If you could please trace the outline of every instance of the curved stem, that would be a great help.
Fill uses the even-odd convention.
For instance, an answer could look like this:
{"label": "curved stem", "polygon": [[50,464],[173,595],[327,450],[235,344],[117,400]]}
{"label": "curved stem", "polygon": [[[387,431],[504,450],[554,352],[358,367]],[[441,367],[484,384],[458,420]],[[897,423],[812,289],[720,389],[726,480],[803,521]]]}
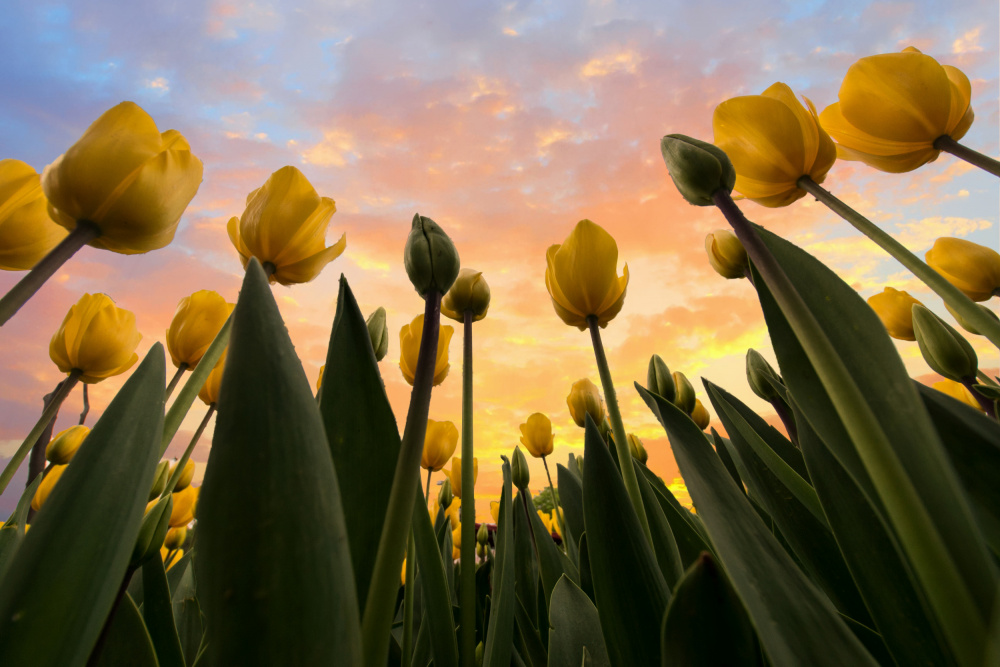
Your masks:
{"label": "curved stem", "polygon": [[176,386],[179,382],[183,374],[189,367],[186,362],[181,362],[166,388],[165,392],[164,401],[169,400]]}
{"label": "curved stem", "polygon": [[1000,162],[992,158],[959,143],[949,136],[944,135],[936,139],[933,145],[934,148],[951,154],[996,176],[1000,176]]}
{"label": "curved stem", "polygon": [[41,260],[13,287],[0,299],[0,326],[6,323],[42,286],[59,268],[83,246],[100,235],[100,229],[95,225],[87,221],[79,221],[75,229]]}
{"label": "curved stem", "polygon": [[647,540],[652,546],[652,537],[636,477],[631,454],[623,424],[614,387],[600,334],[597,316],[591,315],[587,317],[597,364],[604,391],[608,414],[612,427],[614,442],[624,483]]}
{"label": "curved stem", "polygon": [[[424,500],[425,498],[425,504],[429,505],[429,495],[431,483],[431,477],[434,470],[428,469],[427,472],[427,479],[425,489]],[[432,518],[432,522],[435,520]]]}
{"label": "curved stem", "polygon": [[563,514],[558,502],[556,493],[547,464],[547,460],[546,456],[542,456],[543,465],[548,479],[553,508],[557,518],[560,531],[562,536],[566,536]]}
{"label": "curved stem", "polygon": [[403,616],[403,629],[402,660],[401,665],[410,665],[412,661],[413,641],[413,629],[415,573],[415,551],[412,533],[407,541],[406,564],[406,581],[404,585]]}
{"label": "curved stem", "polygon": [[169,478],[160,497],[164,497],[173,492],[186,464],[199,440],[206,428],[210,419],[216,410],[216,404],[212,403],[209,407],[202,421],[197,429],[188,446],[183,454],[174,466],[174,471]]}
{"label": "curved stem", "polygon": [[461,543],[460,600],[461,627],[460,648],[461,665],[470,667],[475,664],[476,610],[475,583],[475,501],[473,452],[473,395],[472,374],[473,370],[472,329],[472,310],[465,310],[463,316],[464,331],[463,338],[462,437],[462,464]]}
{"label": "curved stem", "polygon": [[1000,349],[1000,322],[984,312],[975,303],[938,273],[890,235],[816,183],[808,176],[803,176],[798,180],[797,185],[811,194],[869,238],[909,270],[939,296],[959,315]]}
{"label": "curved stem", "polygon": [[79,418],[79,425],[84,425],[90,410],[90,407],[88,391],[88,385],[84,384],[82,389],[83,393],[83,408]]}

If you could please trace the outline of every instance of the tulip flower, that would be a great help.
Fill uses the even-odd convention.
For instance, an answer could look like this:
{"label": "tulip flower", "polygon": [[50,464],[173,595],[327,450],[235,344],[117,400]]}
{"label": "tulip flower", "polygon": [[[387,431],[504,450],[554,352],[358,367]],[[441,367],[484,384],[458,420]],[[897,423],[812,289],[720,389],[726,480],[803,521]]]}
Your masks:
{"label": "tulip flower", "polygon": [[889,287],[885,287],[883,293],[877,294],[868,298],[867,303],[876,313],[891,337],[899,340],[912,341],[916,340],[913,327],[912,308],[914,304],[924,305],[908,293]]}
{"label": "tulip flower", "polygon": [[624,267],[622,276],[617,276],[618,247],[614,239],[603,228],[586,219],[579,222],[564,243],[550,246],[547,251],[545,281],[556,313],[566,324],[577,327],[582,331],[588,328],[588,317],[594,317],[602,329],[619,313],[623,305],[629,278],[627,263]]}
{"label": "tulip flower", "polygon": [[473,321],[480,321],[486,316],[490,303],[490,289],[481,272],[463,267],[451,287],[444,296],[441,303],[441,314],[460,322],[464,322],[464,314],[466,310],[471,311]]}
{"label": "tulip flower", "polygon": [[[161,559],[164,561],[164,569],[167,570],[171,569],[184,555],[183,549],[171,550],[164,546],[160,550]],[[169,555],[173,552],[173,556]],[[169,556],[169,561],[167,560]]]}
{"label": "tulip flower", "polygon": [[552,453],[554,441],[551,422],[548,417],[541,413],[534,413],[528,417],[527,422],[520,425],[521,437],[520,441],[534,458],[544,457]]}
{"label": "tulip flower", "polygon": [[53,465],[49,471],[45,474],[34,495],[31,502],[31,508],[37,512],[41,509],[57,483],[66,469],[68,465]]}
{"label": "tulip flower", "polygon": [[41,188],[39,176],[32,167],[18,160],[6,159],[0,161],[0,269],[15,271],[30,269],[53,249],[67,234],[66,230],[52,221],[48,213],[46,198]]}
{"label": "tulip flower", "polygon": [[725,101],[716,108],[713,117],[715,144],[728,155],[736,171],[735,190],[749,199],[767,207],[785,207],[807,194],[796,183],[803,176],[808,176],[817,183],[822,183],[837,157],[835,145],[819,123],[812,103],[807,98],[808,110],[798,101],[790,88],[785,83],[775,83],[760,95],[742,96]]}
{"label": "tulip flower", "polygon": [[550,535],[551,536],[556,536],[561,538],[562,534],[557,521],[553,520],[553,517],[539,509],[536,511],[543,524]]}
{"label": "tulip flower", "polygon": [[407,559],[406,561],[405,557],[402,564],[401,575],[401,585],[405,586],[406,582]]}
{"label": "tulip flower", "polygon": [[925,256],[927,264],[972,300],[978,302],[985,301],[995,294],[1000,292],[1000,254],[992,249],[960,238],[943,237],[936,240]]}
{"label": "tulip flower", "polygon": [[90,432],[89,428],[83,425],[75,425],[60,432],[48,443],[45,453],[46,459],[55,465],[68,464],[75,455],[81,445]]}
{"label": "tulip flower", "polygon": [[673,377],[669,369],[663,360],[659,355],[655,354],[651,356],[647,369],[647,389],[651,392],[659,395],[671,402],[674,400],[676,391]]}
{"label": "tulip flower", "polygon": [[[420,314],[408,325],[404,325],[400,331],[400,359],[399,363],[402,374],[409,384],[413,386],[414,378],[422,335],[424,315]],[[433,383],[435,386],[441,384],[447,376],[450,368],[448,353],[449,344],[454,332],[454,328],[448,325],[441,325],[439,335]]]}
{"label": "tulip flower", "polygon": [[893,173],[908,172],[936,159],[940,152],[934,143],[943,136],[958,141],[973,123],[974,115],[970,105],[971,86],[968,78],[957,68],[941,64],[911,46],[901,52],[870,56],[861,59],[849,68],[839,91],[839,101],[826,108],[820,116],[821,125],[837,142],[837,153],[841,159],[860,161],[882,171]]}
{"label": "tulip flower", "polygon": [[[187,459],[183,468],[174,487],[174,492],[182,491],[190,485],[193,479],[195,468],[195,464],[193,460]],[[177,464],[176,463],[170,466],[170,478],[175,474]]]}
{"label": "tulip flower", "polygon": [[633,458],[645,464],[648,459],[648,454],[646,451],[642,442],[635,434],[629,433],[627,437],[632,458]]}
{"label": "tulip flower", "polygon": [[421,467],[431,472],[440,471],[454,453],[458,443],[459,432],[452,421],[435,421],[428,418],[421,463]]}
{"label": "tulip flower", "polygon": [[709,426],[710,420],[710,414],[700,400],[701,399],[695,399],[695,406],[690,415],[692,419],[701,430],[705,430]]}
{"label": "tulip flower", "polygon": [[194,518],[200,487],[189,486],[184,489],[173,493],[173,504],[172,511],[169,522],[170,527],[174,528],[188,525]]}
{"label": "tulip flower", "polygon": [[498,523],[499,519],[500,504],[499,501],[490,501],[490,513],[494,520],[494,523]]}
{"label": "tulip flower", "polygon": [[386,312],[384,307],[379,307],[368,316],[366,322],[376,359],[376,361],[381,361],[385,356],[388,350],[388,329],[386,325]]}
{"label": "tulip flower", "polygon": [[674,404],[686,413],[691,414],[695,407],[696,402],[695,391],[691,383],[683,373],[674,371],[672,375],[674,380],[675,388],[675,397]]}
{"label": "tulip flower", "polygon": [[205,383],[199,391],[198,397],[207,405],[212,405],[217,404],[228,351],[227,348],[223,353],[216,365],[210,373]]}
{"label": "tulip flower", "polygon": [[604,404],[598,389],[589,379],[583,378],[572,385],[570,393],[567,397],[567,403],[571,416],[576,424],[581,428],[585,426],[585,415],[590,414],[595,424],[602,424],[605,418]]}
{"label": "tulip flower", "polygon": [[68,374],[75,370],[80,372],[80,381],[91,384],[128,371],[139,359],[135,350],[143,337],[136,329],[134,314],[130,311],[117,308],[111,298],[103,294],[85,294],[69,311],[63,322],[50,341],[50,357],[61,371]]}
{"label": "tulip flower", "polygon": [[520,447],[516,446],[513,451],[510,465],[511,475],[511,479],[514,486],[521,491],[527,491],[530,483],[530,472],[528,468],[526,459]]}
{"label": "tulip flower", "polygon": [[961,383],[949,379],[945,379],[932,384],[933,388],[979,411],[983,410],[981,406],[970,390]]}
{"label": "tulip flower", "polygon": [[445,231],[433,220],[418,213],[413,216],[411,228],[404,249],[404,267],[411,282],[421,297],[426,297],[431,289],[442,295],[448,292],[458,276],[460,267],[460,257],[454,244]]}
{"label": "tulip flower", "polygon": [[169,328],[166,332],[166,345],[175,366],[194,369],[234,309],[235,304],[226,302],[224,298],[216,292],[209,290],[200,290],[182,299],[179,303]]}
{"label": "tulip flower", "polygon": [[167,532],[163,545],[164,546],[169,549],[179,549],[184,543],[187,537],[187,527],[181,525],[180,527],[170,528]]}
{"label": "tulip flower", "polygon": [[452,526],[458,525],[460,519],[461,499],[454,496],[444,512],[445,517],[450,520]]}
{"label": "tulip flower", "polygon": [[336,210],[335,202],[327,197],[320,197],[305,176],[294,166],[286,166],[273,173],[263,185],[248,195],[244,214],[230,219],[227,227],[231,242],[237,250],[244,269],[252,256],[256,257],[269,273],[269,282],[290,285],[312,281],[327,264],[340,255],[346,247],[346,233],[332,246],[326,247],[325,239],[330,220]]}
{"label": "tulip flower", "polygon": [[749,261],[746,251],[734,233],[728,230],[721,229],[707,235],[705,241],[705,248],[711,266],[718,274],[727,279],[736,279],[746,277],[746,272],[749,265]]}
{"label": "tulip flower", "polygon": [[[449,477],[451,483],[452,491],[457,499],[461,499],[463,490],[462,485],[461,473],[462,469],[462,459],[457,457],[452,457],[452,468],[444,471]],[[478,477],[478,458],[473,458],[473,485]]]}

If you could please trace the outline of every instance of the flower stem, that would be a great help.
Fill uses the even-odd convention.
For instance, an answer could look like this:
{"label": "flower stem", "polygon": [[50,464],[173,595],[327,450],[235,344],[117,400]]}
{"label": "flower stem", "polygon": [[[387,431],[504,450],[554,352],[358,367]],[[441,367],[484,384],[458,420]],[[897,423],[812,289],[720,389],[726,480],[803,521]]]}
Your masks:
{"label": "flower stem", "polygon": [[938,273],[890,235],[816,183],[808,176],[803,176],[798,180],[797,185],[811,194],[868,237],[922,281],[959,315],[1000,349],[1000,322],[983,312],[975,303]]}
{"label": "flower stem", "polygon": [[992,158],[959,143],[947,135],[943,135],[935,140],[933,144],[934,148],[951,154],[996,176],[1000,176],[1000,162]]}
{"label": "flower stem", "polygon": [[563,513],[558,503],[555,489],[547,464],[547,460],[546,456],[542,456],[543,465],[545,469],[549,484],[551,499],[552,497],[553,509],[557,518],[560,531],[562,536],[566,535],[563,516]]}
{"label": "flower stem", "polygon": [[212,403],[209,407],[202,421],[198,427],[187,448],[175,465],[174,470],[167,482],[161,495],[161,498],[166,496],[173,492],[186,464],[199,440],[206,428],[210,419],[216,410],[216,404]]}
{"label": "flower stem", "polygon": [[965,378],[961,380],[961,384],[968,390],[977,401],[982,409],[987,415],[989,417],[995,420],[997,417],[993,401],[982,395],[973,387],[975,383],[972,378]]}
{"label": "flower stem", "polygon": [[461,542],[460,599],[461,628],[460,649],[461,664],[465,667],[471,667],[475,664],[476,608],[475,585],[475,501],[473,452],[473,386],[472,382],[473,364],[472,311],[467,309],[463,315],[464,330],[463,337],[462,433],[462,464]]}
{"label": "flower stem", "polygon": [[164,400],[170,400],[169,399],[184,373],[189,367],[186,362],[182,362],[166,387]]}
{"label": "flower stem", "polygon": [[406,560],[406,581],[404,585],[403,618],[402,665],[410,665],[412,661],[413,639],[413,629],[415,573],[415,551],[412,532],[407,541]]}
{"label": "flower stem", "polygon": [[652,538],[636,477],[631,454],[623,424],[609,367],[600,334],[597,316],[591,315],[587,317],[597,364],[604,391],[609,417],[612,427],[613,437],[624,483],[647,540],[652,546]]}
{"label": "flower stem", "polygon": [[78,425],[84,425],[90,410],[90,407],[88,391],[88,385],[84,384],[82,388],[83,396],[83,407],[80,415]]}
{"label": "flower stem", "polygon": [[[424,497],[425,499],[425,504],[429,505],[429,495],[433,470],[429,469],[427,471],[427,478]],[[434,520],[432,517],[432,521]]]}
{"label": "flower stem", "polygon": [[365,665],[384,665],[388,658],[388,638],[398,587],[399,575],[410,531],[413,509],[419,486],[419,466],[425,435],[434,376],[439,330],[441,293],[431,289],[426,296],[423,331],[407,417],[369,590],[362,619],[362,648]]}
{"label": "flower stem", "polygon": [[799,447],[797,428],[794,418],[785,402],[779,397],[770,402],[771,403],[784,426],[788,435],[790,441],[797,447]]}
{"label": "flower stem", "polygon": [[45,407],[42,414],[36,424],[7,464],[0,476],[0,495],[5,490],[17,470],[32,447],[39,439],[43,432],[56,415],[62,403],[77,383],[82,372],[78,369],[74,369],[69,373],[68,377],[58,385],[51,400]]}

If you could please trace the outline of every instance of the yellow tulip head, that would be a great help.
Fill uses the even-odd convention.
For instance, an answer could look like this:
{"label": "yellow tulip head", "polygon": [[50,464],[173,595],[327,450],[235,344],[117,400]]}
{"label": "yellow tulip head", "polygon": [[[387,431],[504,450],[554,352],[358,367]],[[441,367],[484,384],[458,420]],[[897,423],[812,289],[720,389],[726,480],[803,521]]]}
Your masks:
{"label": "yellow tulip head", "polygon": [[675,395],[674,404],[686,413],[690,415],[694,409],[696,400],[695,391],[691,383],[683,373],[675,371],[672,375],[674,380],[675,388]]}
{"label": "yellow tulip head", "polygon": [[234,309],[235,304],[229,303],[218,293],[210,290],[200,290],[184,298],[180,301],[170,326],[166,332],[166,345],[174,365],[179,368],[183,362],[189,369],[194,369]]}
{"label": "yellow tulip head", "polygon": [[461,525],[460,523],[455,526],[452,532],[453,547],[457,550],[461,550]]}
{"label": "yellow tulip head", "polygon": [[710,425],[710,414],[700,400],[701,399],[695,399],[695,406],[690,415],[692,419],[701,430],[705,430]]}
{"label": "yellow tulip head", "polygon": [[312,281],[327,264],[340,255],[346,247],[346,233],[332,246],[327,247],[325,239],[330,221],[336,210],[335,202],[327,197],[320,197],[301,171],[293,166],[286,166],[273,173],[263,185],[248,195],[244,214],[231,218],[227,226],[230,240],[238,251],[243,267],[247,266],[251,257],[256,257],[265,267],[272,266],[274,270],[269,277],[269,282],[290,285]]}
{"label": "yellow tulip head", "polygon": [[574,383],[567,398],[567,403],[571,415],[575,423],[581,428],[585,426],[585,415],[590,414],[595,424],[599,425],[603,423],[605,416],[603,400],[597,387],[588,379],[584,378]]}
{"label": "yellow tulip head", "polygon": [[547,416],[541,413],[534,413],[528,417],[527,422],[520,425],[521,437],[520,441],[534,458],[539,458],[551,454],[554,446],[554,437],[551,422]]}
{"label": "yellow tulip head", "polygon": [[320,367],[317,379],[316,387],[318,393],[322,386],[323,377],[325,370],[325,364]]}
{"label": "yellow tulip head", "polygon": [[445,517],[450,521],[453,527],[459,525],[460,520],[461,500],[453,496],[444,513]]}
{"label": "yellow tulip head", "polygon": [[835,145],[825,130],[820,126],[812,103],[807,100],[808,109],[799,102],[790,88],[785,83],[775,83],[760,95],[742,96],[725,101],[716,108],[713,117],[715,144],[728,155],[736,171],[735,191],[765,207],[787,206],[807,194],[796,183],[803,176],[808,176],[818,183],[822,183],[837,157]]}
{"label": "yellow tulip head", "polygon": [[87,221],[97,226],[101,233],[89,245],[124,254],[138,254],[164,247],[171,242],[182,214],[197,192],[202,180],[203,168],[201,161],[193,155],[185,138],[175,129],[160,133],[151,117],[133,102],[124,102],[107,111],[91,125],[77,142],[43,171],[41,185],[49,201],[49,212],[55,222],[70,230],[75,229],[78,221]]}
{"label": "yellow tulip head", "polygon": [[381,361],[385,356],[388,350],[388,330],[386,322],[386,312],[384,307],[379,307],[369,315],[366,322],[376,359],[376,361]]}
{"label": "yellow tulip head", "polygon": [[985,301],[1000,290],[1000,254],[992,249],[960,238],[943,237],[936,240],[925,256],[927,263],[953,285],[974,301]]}
{"label": "yellow tulip head", "polygon": [[31,508],[37,512],[44,504],[67,467],[67,465],[53,465],[49,471],[45,474],[34,495],[31,502]]}
{"label": "yellow tulip head", "polygon": [[922,303],[913,297],[909,293],[885,286],[883,293],[877,294],[868,298],[867,303],[876,313],[891,337],[899,340],[912,341],[916,340],[913,327],[912,305]]}
{"label": "yellow tulip head", "polygon": [[130,311],[116,307],[112,299],[104,294],[85,294],[76,304],[71,307],[63,322],[50,341],[50,357],[61,372],[81,371],[80,381],[91,384],[128,371],[139,359],[135,350],[142,338],[136,327],[134,314]]}
{"label": "yellow tulip head", "polygon": [[456,321],[464,322],[464,314],[466,310],[471,311],[473,321],[479,321],[486,317],[490,303],[490,289],[481,272],[463,267],[451,287],[442,299],[441,308],[442,314]]}
{"label": "yellow tulip head", "polygon": [[[413,385],[422,335],[424,320],[424,315],[420,314],[408,325],[404,325],[400,332],[400,369],[408,384]],[[436,386],[442,383],[447,376],[450,368],[448,352],[450,341],[454,333],[454,328],[448,325],[440,325],[433,383]]]}
{"label": "yellow tulip head", "polygon": [[421,467],[428,470],[435,471],[440,471],[454,453],[457,446],[459,435],[457,428],[451,421],[435,421],[428,418],[421,463]]}
{"label": "yellow tulip head", "polygon": [[53,222],[48,214],[46,198],[41,188],[39,175],[26,163],[11,159],[0,160],[0,269],[17,271],[30,269],[60,242],[67,234],[66,230]]}
{"label": "yellow tulip head", "polygon": [[635,434],[629,433],[627,438],[631,454],[632,457],[642,463],[646,463],[648,459],[648,454],[646,451],[642,442]]}
{"label": "yellow tulip head", "polygon": [[982,410],[982,407],[970,391],[961,383],[949,379],[945,379],[932,384],[933,388],[977,410]]}
{"label": "yellow tulip head", "polygon": [[819,117],[822,125],[838,143],[837,152],[842,159],[861,161],[879,170],[892,173],[908,172],[936,159],[940,152],[934,148],[934,141],[944,135],[958,141],[967,131],[975,118],[971,106],[971,86],[967,77],[957,68],[941,65],[933,58],[909,46],[904,52],[876,55],[863,58],[850,67],[839,90],[839,101],[826,108]]}
{"label": "yellow tulip head", "polygon": [[727,279],[737,279],[745,277],[745,272],[750,264],[746,251],[737,237],[731,230],[721,229],[707,235],[705,241],[705,248],[711,266],[718,274]]}
{"label": "yellow tulip head", "polygon": [[173,493],[172,495],[173,503],[172,510],[169,522],[169,527],[174,528],[188,525],[194,518],[200,487],[189,486],[184,489]]}
{"label": "yellow tulip head", "polygon": [[629,277],[627,263],[622,276],[617,276],[618,247],[613,237],[602,228],[589,220],[581,220],[564,243],[550,246],[546,254],[546,285],[556,313],[566,324],[577,327],[582,331],[588,328],[588,317],[595,316],[600,327],[604,328],[620,311],[623,305]]}
{"label": "yellow tulip head", "polygon": [[162,494],[166,487],[169,477],[171,467],[169,461],[160,461],[156,466],[153,483],[152,483],[148,497],[148,501],[151,502],[158,498]]}
{"label": "yellow tulip head", "polygon": [[160,554],[161,558],[164,562],[164,566],[165,570],[169,570],[172,567],[184,556],[184,549],[178,549],[174,551],[174,555],[168,563],[167,559],[170,552],[165,546],[160,548]]}
{"label": "yellow tulip head", "polygon": [[167,531],[163,544],[168,550],[179,549],[184,543],[187,537],[188,530],[186,526],[179,526],[181,527],[171,528]]}
{"label": "yellow tulip head", "polygon": [[499,519],[500,504],[499,501],[490,501],[490,511],[491,515],[494,520],[494,523],[498,523]]}
{"label": "yellow tulip head", "polygon": [[[189,459],[185,463],[184,467],[181,472],[174,489],[175,492],[183,490],[191,485],[195,470],[195,462]],[[170,476],[172,476],[176,469],[176,463],[170,467]]]}
{"label": "yellow tulip head", "polygon": [[219,398],[228,350],[228,347],[223,353],[200,390],[198,396],[207,405],[217,404]]}
{"label": "yellow tulip head", "polygon": [[45,451],[46,459],[56,465],[68,464],[75,455],[77,451],[91,430],[83,425],[75,425],[58,433],[48,444]]}
{"label": "yellow tulip head", "polygon": [[[452,460],[452,466],[450,470],[445,470],[445,474],[447,474],[450,480],[452,492],[457,499],[461,499],[463,490],[462,485],[462,459],[455,456]],[[478,477],[478,458],[473,457],[473,483],[474,485]]]}

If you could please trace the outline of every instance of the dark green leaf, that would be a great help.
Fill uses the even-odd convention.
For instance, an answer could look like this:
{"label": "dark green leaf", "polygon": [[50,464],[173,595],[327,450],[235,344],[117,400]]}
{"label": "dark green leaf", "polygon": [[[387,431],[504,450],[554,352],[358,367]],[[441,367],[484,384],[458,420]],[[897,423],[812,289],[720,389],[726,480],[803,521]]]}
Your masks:
{"label": "dark green leaf", "polygon": [[655,494],[657,500],[672,530],[684,568],[691,566],[702,551],[713,551],[706,536],[702,534],[702,529],[691,512],[681,505],[658,477],[650,471],[644,467],[643,474]]}
{"label": "dark green leaf", "polygon": [[172,605],[180,641],[186,664],[193,665],[204,645],[205,631],[205,619],[197,599],[193,597],[188,597]]}
{"label": "dark green leaf", "polygon": [[742,480],[730,454],[724,443],[724,440],[713,427],[711,430],[712,439],[717,453],[739,490],[746,493]]}
{"label": "dark green leaf", "polygon": [[516,500],[512,502],[512,521],[514,532],[513,540],[514,552],[515,588],[517,596],[529,611],[529,616],[533,623],[537,623],[537,596],[538,566],[535,557],[534,540],[531,528],[521,500],[519,496]]}
{"label": "dark green leaf", "polygon": [[187,591],[179,593],[182,583],[186,580],[191,588],[190,596],[194,596],[193,577],[191,564],[193,556],[193,551],[189,550],[169,568],[166,573],[169,588],[171,592],[172,599],[176,600],[178,594],[188,595]]}
{"label": "dark green leaf", "polygon": [[679,552],[675,538],[661,506],[641,469],[645,467],[641,462],[633,461],[636,470],[637,480],[650,528],[656,559],[670,591],[682,577],[684,572]]}
{"label": "dark green leaf", "polygon": [[587,544],[586,531],[581,536],[579,545],[580,561],[580,587],[593,602],[596,599],[593,586],[593,580],[590,563],[589,552],[589,548]]}
{"label": "dark green leaf", "polygon": [[573,536],[580,536],[584,532],[583,499],[582,481],[579,476],[560,464],[557,467],[557,477],[560,501],[564,514],[564,518]]}
{"label": "dark green leaf", "polygon": [[516,649],[529,667],[546,667],[548,660],[545,646],[542,642],[536,629],[530,620],[528,614],[520,600],[515,602],[515,631],[514,636]]}
{"label": "dark green leaf", "polygon": [[103,644],[99,648],[99,655],[88,663],[89,667],[158,667],[158,662],[150,636],[134,601],[126,594],[121,601],[110,622]]}
{"label": "dark green leaf", "polygon": [[157,553],[142,566],[144,600],[142,614],[154,647],[160,667],[184,667],[185,661],[174,619],[170,593],[162,560]]}
{"label": "dark green leaf", "polygon": [[524,499],[531,511],[527,512],[533,534],[540,578],[545,595],[546,604],[548,604],[551,592],[559,578],[565,573],[575,580],[579,581],[579,573],[562,551],[556,546],[551,534],[542,522],[534,508],[529,490],[519,491],[514,501],[514,508],[524,510],[525,506]]}
{"label": "dark green leaf", "polygon": [[[548,663],[550,667],[579,664],[581,656],[586,652],[591,658],[584,663],[598,667],[609,667],[611,663],[605,643],[598,611],[589,597],[566,576],[561,577],[553,591],[549,621],[550,625],[548,655]],[[632,663],[636,665],[656,663]]]}
{"label": "dark green leaf", "polygon": [[6,566],[11,560],[25,534],[25,528],[30,504],[42,480],[42,475],[37,475],[35,479],[28,485],[22,494],[13,513],[0,529],[0,578],[1,580]]}
{"label": "dark green leaf", "polygon": [[503,481],[496,541],[495,562],[493,572],[493,583],[487,635],[484,650],[484,667],[507,667],[511,660],[514,619],[514,608],[516,593],[514,583],[515,574],[513,552],[511,484],[510,465],[505,459],[502,467]]}
{"label": "dark green leaf", "polygon": [[[422,495],[418,492],[419,498],[415,501],[412,522],[413,537],[418,566],[420,571],[421,595],[424,612],[421,624],[428,626],[429,636],[435,666],[440,667],[458,666],[458,648],[452,611],[451,588],[448,581],[441,552],[435,537],[428,513],[425,508]],[[445,539],[450,542],[449,532]],[[447,563],[451,564],[449,553]]]}

